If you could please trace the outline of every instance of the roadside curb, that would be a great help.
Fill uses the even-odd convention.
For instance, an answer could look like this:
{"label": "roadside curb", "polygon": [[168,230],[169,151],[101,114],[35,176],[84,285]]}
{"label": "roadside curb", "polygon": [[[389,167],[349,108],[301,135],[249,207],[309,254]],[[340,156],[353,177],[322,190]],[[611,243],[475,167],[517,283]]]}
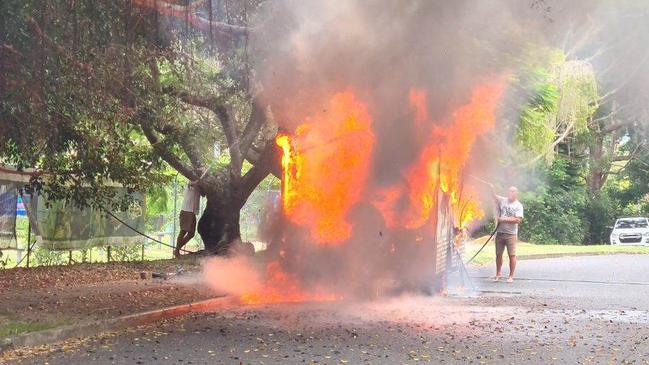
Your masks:
{"label": "roadside curb", "polygon": [[77,325],[72,325],[17,335],[0,339],[0,353],[12,349],[24,347],[37,346],[49,343],[59,342],[70,338],[87,337],[95,335],[104,332],[117,330],[151,323],[162,320],[177,317],[189,313],[206,311],[214,308],[232,303],[233,299],[230,297],[220,297],[192,303],[179,305],[125,316],[84,323]]}
{"label": "roadside curb", "polygon": [[[551,258],[572,257],[596,256],[613,255],[645,255],[644,253],[622,252],[603,252],[601,253],[564,253],[542,254],[537,254],[521,256],[517,256],[517,260],[521,261],[530,260],[547,259]],[[492,261],[482,264],[472,264],[472,266],[480,267],[490,265],[496,261]]]}
{"label": "roadside curb", "polygon": [[622,252],[603,252],[601,253],[566,253],[544,254],[539,254],[523,256],[518,259],[521,260],[530,260],[551,258],[568,257],[594,256],[613,255],[643,255],[642,253]]}

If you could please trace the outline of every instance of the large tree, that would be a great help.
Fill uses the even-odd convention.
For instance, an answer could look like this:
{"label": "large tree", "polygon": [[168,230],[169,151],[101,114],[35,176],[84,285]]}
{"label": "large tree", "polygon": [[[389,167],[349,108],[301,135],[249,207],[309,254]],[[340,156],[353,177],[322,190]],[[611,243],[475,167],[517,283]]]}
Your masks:
{"label": "large tree", "polygon": [[[548,48],[534,48],[535,52],[521,68],[523,89],[530,95],[522,111],[517,133],[518,144],[527,152],[519,165],[528,168],[545,164],[550,171],[559,171],[566,161],[570,167],[578,170],[581,181],[570,189],[583,189],[586,200],[583,213],[588,227],[584,240],[591,243],[603,242],[617,208],[609,192],[611,184],[617,184],[617,179],[608,184],[612,176],[629,177],[629,168],[637,169],[646,155],[649,94],[647,79],[649,68],[649,50],[636,45],[646,43],[649,20],[647,3],[602,0],[586,4],[565,4],[555,13],[561,23],[560,30]],[[586,5],[582,12],[574,10]],[[557,158],[560,164],[550,162]],[[643,189],[630,189],[637,192]]]}
{"label": "large tree", "polygon": [[80,205],[114,203],[114,197],[105,184],[110,180],[133,190],[145,190],[166,180],[165,163],[190,180],[197,180],[207,171],[199,184],[207,199],[206,209],[199,221],[198,230],[207,248],[219,253],[240,236],[239,211],[258,183],[270,173],[275,163],[274,129],[268,108],[257,100],[261,86],[252,79],[246,51],[249,20],[259,6],[259,1],[219,1],[171,2],[147,0],[86,0],[74,1],[52,0],[35,1],[7,0],[0,6],[0,79],[0,160],[3,164],[36,169],[29,188],[46,192],[54,199],[69,199]]}

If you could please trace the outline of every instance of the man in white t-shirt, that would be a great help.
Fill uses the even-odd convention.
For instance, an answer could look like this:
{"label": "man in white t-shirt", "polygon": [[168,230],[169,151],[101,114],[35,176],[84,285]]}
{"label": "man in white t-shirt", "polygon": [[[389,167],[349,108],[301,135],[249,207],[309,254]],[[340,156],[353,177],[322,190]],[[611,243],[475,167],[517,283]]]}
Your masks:
{"label": "man in white t-shirt", "polygon": [[507,281],[509,283],[513,282],[516,265],[516,246],[517,242],[518,226],[523,220],[523,206],[518,200],[518,189],[513,186],[508,189],[508,193],[507,197],[498,196],[494,192],[494,196],[498,209],[498,224],[496,234],[496,275],[493,281],[499,281],[501,277],[501,272],[503,261],[503,254],[506,247],[509,258],[509,264],[510,272]]}
{"label": "man in white t-shirt", "polygon": [[180,250],[194,237],[196,228],[197,217],[199,210],[200,198],[201,194],[200,189],[197,185],[198,181],[194,181],[188,183],[184,191],[182,204],[179,218],[180,232],[177,238],[176,247],[174,250],[174,255],[176,258],[180,256]]}

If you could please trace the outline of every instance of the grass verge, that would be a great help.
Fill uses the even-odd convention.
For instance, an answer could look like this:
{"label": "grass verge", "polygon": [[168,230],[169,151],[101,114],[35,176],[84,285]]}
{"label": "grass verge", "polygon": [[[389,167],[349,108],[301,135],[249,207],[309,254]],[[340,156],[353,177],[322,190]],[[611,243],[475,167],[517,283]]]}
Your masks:
{"label": "grass verge", "polygon": [[38,322],[12,321],[11,322],[0,325],[0,338],[18,335],[23,333],[39,331],[54,328],[65,323]]}
{"label": "grass verge", "polygon": [[[522,258],[538,257],[557,255],[582,255],[589,254],[593,255],[616,254],[626,253],[627,254],[649,254],[649,246],[623,246],[601,245],[547,245],[519,242],[517,248],[517,257]],[[495,252],[493,238],[481,253],[473,260],[472,264],[477,265],[485,265],[495,261]],[[469,259],[482,247],[488,236],[484,236],[471,241],[467,242],[464,257],[465,261]]]}

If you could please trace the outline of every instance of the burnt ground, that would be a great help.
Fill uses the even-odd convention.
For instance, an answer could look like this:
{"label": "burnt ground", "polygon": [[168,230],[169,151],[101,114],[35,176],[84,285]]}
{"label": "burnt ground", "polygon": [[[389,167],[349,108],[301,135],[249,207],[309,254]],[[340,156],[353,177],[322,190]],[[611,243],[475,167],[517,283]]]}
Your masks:
{"label": "burnt ground", "polygon": [[[8,353],[3,356],[6,362],[28,364],[75,364],[79,363],[122,364],[413,364],[418,362],[492,364],[590,364],[649,363],[649,272],[644,269],[645,256],[616,256],[609,259],[569,258],[526,261],[520,265],[520,280],[512,284],[491,283],[486,279],[476,279],[476,284],[483,292],[478,297],[458,298],[404,297],[365,303],[328,302],[224,307],[209,313],[192,314],[176,319],[86,339]],[[489,273],[487,269],[472,269],[472,275],[479,276]]]}
{"label": "burnt ground", "polygon": [[[187,303],[212,297],[212,293],[198,285],[180,285],[174,280],[154,279],[150,277],[152,272],[171,273],[180,267],[189,272],[200,270],[198,261],[184,259],[180,261],[170,260],[146,262],[97,264],[85,264],[27,269],[10,269],[0,271],[0,281],[2,285],[0,292],[0,337],[25,332],[84,322],[116,317],[163,307]],[[146,280],[141,278],[141,273],[146,273]]]}

